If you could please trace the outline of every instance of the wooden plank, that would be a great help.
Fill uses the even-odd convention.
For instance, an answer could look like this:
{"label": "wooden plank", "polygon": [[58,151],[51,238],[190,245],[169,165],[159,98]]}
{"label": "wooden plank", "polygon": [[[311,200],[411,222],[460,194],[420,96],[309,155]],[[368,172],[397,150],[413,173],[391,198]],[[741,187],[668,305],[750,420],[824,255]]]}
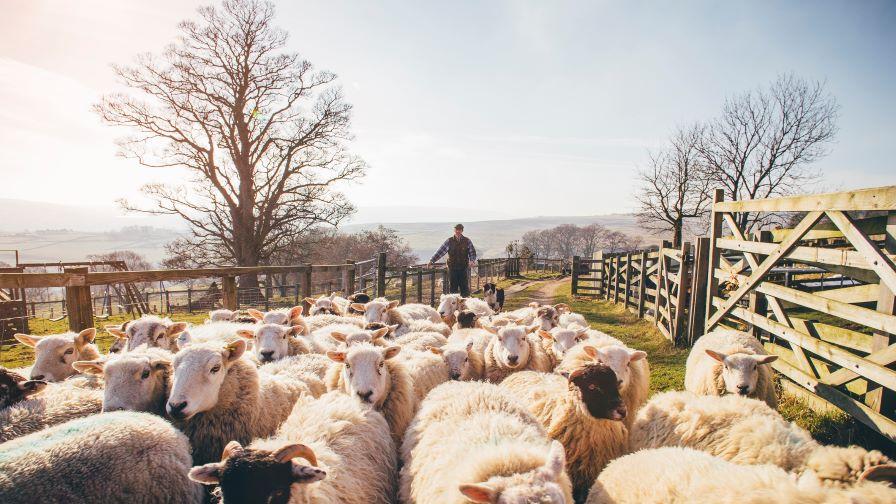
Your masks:
{"label": "wooden plank", "polygon": [[629,294],[631,290],[631,277],[632,270],[631,266],[632,260],[632,254],[629,252],[626,257],[625,280],[625,287],[623,304],[626,309],[629,307]]}
{"label": "wooden plank", "polygon": [[[866,401],[874,411],[891,412],[896,408],[896,392],[878,388],[866,396]],[[878,287],[878,295],[876,307],[879,312],[890,315],[896,314],[896,290],[882,282]],[[896,211],[890,211],[887,215],[886,221],[884,247],[884,253],[896,253]],[[876,352],[895,345],[896,339],[891,330],[889,334],[882,331],[875,331],[872,343],[872,349]]]}
{"label": "wooden plank", "polygon": [[[721,250],[717,247],[716,243],[722,236],[723,213],[715,210],[716,205],[721,204],[724,200],[724,190],[720,189],[716,189],[713,198],[713,207],[710,223],[709,237],[710,241],[708,256],[708,272],[712,273],[718,268],[721,260]],[[707,322],[713,314],[713,310],[714,306],[712,301],[719,293],[719,284],[714,274],[709,274],[707,277],[705,316]],[[704,322],[704,330],[708,330],[709,326]]]}
{"label": "wooden plank", "polygon": [[222,303],[224,308],[231,310],[238,310],[238,304],[236,278],[235,276],[222,276]]}
{"label": "wooden plank", "polygon": [[[871,268],[864,255],[856,251],[841,249],[833,249],[803,246],[799,246],[790,251],[784,258],[795,261],[809,263],[825,267],[821,265],[830,265],[867,270]],[[742,240],[727,238],[717,240],[717,246],[722,249],[756,253],[765,255],[769,254],[777,248],[777,244]],[[896,259],[896,255],[887,254],[891,260]]]}
{"label": "wooden plank", "polygon": [[842,211],[867,210],[890,210],[896,208],[896,185],[883,187],[841,192],[802,196],[783,197],[723,202],[713,202],[713,212],[810,212],[831,210]]}
{"label": "wooden plank", "polygon": [[880,287],[876,284],[867,284],[820,291],[813,293],[817,296],[823,298],[850,304],[867,303],[872,301],[876,301]]}
{"label": "wooden plank", "polygon": [[[887,347],[877,351],[865,357],[866,360],[885,366],[889,365],[896,360],[896,343]],[[859,377],[860,376],[849,369],[843,368],[831,374],[826,383],[833,386],[837,386]]]}
{"label": "wooden plank", "polygon": [[810,320],[803,319],[798,317],[790,317],[793,326],[813,336],[817,336],[821,340],[858,351],[868,353],[872,352],[872,336],[848,329]]}
{"label": "wooden plank", "polygon": [[647,277],[647,252],[642,252],[640,256],[639,281],[638,290],[638,296],[636,313],[639,318],[643,318],[645,310],[645,296]]}
{"label": "wooden plank", "polygon": [[839,211],[826,211],[827,216],[837,225],[857,251],[862,254],[869,263],[870,268],[876,272],[881,280],[881,284],[886,286],[891,292],[896,292],[896,265],[891,258],[884,254],[867,235],[855,226],[851,217]]}

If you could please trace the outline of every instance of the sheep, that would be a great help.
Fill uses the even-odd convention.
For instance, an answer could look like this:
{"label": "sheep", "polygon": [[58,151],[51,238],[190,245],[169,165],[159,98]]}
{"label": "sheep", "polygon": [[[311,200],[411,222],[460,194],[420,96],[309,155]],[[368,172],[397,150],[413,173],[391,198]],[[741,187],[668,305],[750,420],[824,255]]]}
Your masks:
{"label": "sheep", "polygon": [[358,292],[348,296],[349,303],[350,301],[347,315],[362,315],[363,317],[364,312],[363,310],[359,310],[352,308],[352,304],[358,304],[362,305],[368,303],[371,299],[369,295],[363,292]]}
{"label": "sheep", "polygon": [[238,313],[235,311],[227,309],[217,309],[209,312],[209,322],[228,322],[237,320]]}
{"label": "sheep", "polygon": [[629,414],[624,421],[627,427],[630,427],[635,415],[645,402],[649,394],[650,371],[646,352],[629,348],[623,345],[609,344],[604,344],[599,340],[593,340],[589,339],[567,352],[562,361],[557,365],[556,370],[569,372],[594,362],[600,362],[610,367],[616,375],[620,391],[624,400]]}
{"label": "sheep", "polygon": [[405,323],[397,327],[393,330],[395,337],[399,337],[409,333],[418,332],[433,332],[438,333],[446,337],[451,334],[451,328],[446,324],[442,322],[435,323],[427,319],[422,319],[418,320],[410,320]]}
{"label": "sheep", "polygon": [[543,305],[535,308],[535,314],[533,322],[540,325],[540,329],[548,331],[559,326],[560,309],[563,307],[569,308],[564,304],[551,305]]}
{"label": "sheep", "polygon": [[828,485],[854,484],[863,472],[872,467],[888,463],[889,459],[878,451],[868,451],[859,447],[821,446],[807,431],[788,421],[762,401],[735,395],[716,396],[699,396],[689,392],[663,392],[655,396],[639,411],[631,428],[629,444],[631,450],[676,446],[699,449],[734,463],[746,465],[774,464],[789,472],[803,473],[809,469]]}
{"label": "sheep", "polygon": [[429,347],[443,347],[447,342],[447,338],[441,334],[430,332],[416,332],[406,334],[393,340],[393,344],[399,345],[406,349],[421,351],[425,350]]}
{"label": "sheep", "polygon": [[541,329],[537,332],[541,339],[541,344],[551,361],[552,367],[556,367],[563,358],[568,350],[585,340],[587,336],[587,329],[583,327],[575,326],[569,329],[557,326],[549,331],[546,331]]}
{"label": "sheep", "polygon": [[249,340],[254,340],[253,353],[260,363],[269,363],[286,357],[310,353],[309,347],[305,340],[296,336],[304,331],[304,326],[295,326],[289,327],[277,324],[268,324],[262,323],[252,330],[242,329],[235,331],[238,335]]}
{"label": "sheep", "polygon": [[692,348],[686,361],[685,382],[685,390],[702,395],[721,395],[727,393],[733,393],[763,400],[774,409],[778,406],[771,369],[765,365],[777,359],[776,355],[768,355],[759,341],[749,333],[733,330],[717,330],[702,336]]}
{"label": "sheep", "polygon": [[67,422],[0,445],[0,501],[8,504],[42,502],[78,502],[85,503],[114,502],[183,504],[204,502],[203,488],[187,478],[191,465],[190,447],[187,438],[163,419],[146,413],[117,412],[97,415]]}
{"label": "sheep", "polygon": [[798,478],[777,467],[769,465],[753,466],[740,466],[697,450],[674,447],[637,451],[611,462],[598,477],[590,491],[586,504],[619,504],[686,503],[690,504],[731,503],[756,503],[779,502],[807,504],[841,503],[888,504],[896,501],[896,490],[884,484],[896,480],[896,466],[880,466],[868,470],[854,487],[834,489],[823,486],[815,475],[810,473]]}
{"label": "sheep", "polygon": [[340,343],[345,341],[333,337],[333,334],[350,335],[355,334],[370,333],[370,331],[364,331],[354,324],[333,324],[315,330],[307,338],[308,344],[311,352],[322,355],[331,350],[336,350]]}
{"label": "sheep", "polygon": [[309,381],[307,375],[323,380],[332,361],[324,355],[316,354],[302,354],[293,357],[289,357],[260,366],[259,371],[274,375],[295,376],[302,376],[301,380],[306,382],[315,397],[320,395],[325,391],[326,385],[321,381],[322,388],[318,394],[317,390],[318,388],[316,382]]}
{"label": "sheep", "polygon": [[330,333],[330,337],[348,347],[354,344],[361,343],[369,343],[376,346],[388,346],[389,342],[384,338],[389,334],[391,327],[384,327],[374,330],[367,329],[363,330],[352,329],[349,325],[344,332],[334,331]]}
{"label": "sheep", "polygon": [[49,383],[41,393],[32,396],[0,411],[0,443],[16,438],[77,418],[99,413],[102,409],[103,391],[78,387],[63,383]]}
{"label": "sheep", "polygon": [[108,412],[125,410],[147,412],[163,416],[170,387],[172,354],[164,349],[142,347],[133,351],[114,356],[110,358],[90,361],[77,361],[72,365],[83,373],[103,375],[105,383],[102,411]]}
{"label": "sheep", "polygon": [[584,316],[580,314],[566,311],[560,313],[558,321],[559,322],[558,326],[562,328],[569,328],[573,325],[586,328],[589,326]]}
{"label": "sheep", "polygon": [[414,303],[400,306],[398,301],[390,301],[384,298],[377,298],[363,305],[358,303],[351,305],[355,310],[363,310],[364,314],[363,318],[367,322],[380,322],[389,325],[396,324],[403,325],[408,323],[413,320],[424,320],[428,319],[434,323],[441,323],[442,319],[437,311],[433,308],[427,305]]}
{"label": "sheep", "polygon": [[239,331],[254,331],[259,324],[254,323],[214,322],[209,322],[204,324],[194,326],[180,333],[176,338],[174,348],[170,351],[175,352],[179,349],[183,349],[192,344],[203,342],[208,342],[229,343],[243,338],[239,335]]}
{"label": "sheep", "polygon": [[363,328],[367,322],[363,318],[355,316],[338,316],[325,314],[321,315],[311,316],[304,319],[305,324],[308,329],[309,334],[319,329],[332,325],[353,325],[359,328]]}
{"label": "sheep", "polygon": [[389,424],[396,446],[400,445],[402,437],[416,410],[418,404],[411,378],[405,366],[400,360],[394,358],[401,350],[400,346],[379,347],[366,343],[355,344],[343,351],[331,351],[326,354],[335,364],[329,368],[325,381],[329,391],[340,390],[381,412]]}
{"label": "sheep", "polygon": [[485,375],[486,380],[493,383],[499,383],[510,374],[519,371],[528,370],[549,372],[553,370],[550,360],[542,347],[530,334],[539,327],[534,325],[528,328],[519,326],[508,326],[497,329],[486,329],[497,336],[490,340],[484,351]]}
{"label": "sheep", "polygon": [[247,443],[256,437],[271,435],[288,415],[293,405],[303,393],[310,395],[308,387],[302,382],[266,374],[259,375],[255,366],[249,361],[241,358],[246,349],[246,340],[239,339],[226,345],[219,342],[194,343],[177,353],[172,361],[173,375],[166,411],[176,426],[188,436],[194,449],[194,462],[201,464],[208,463],[218,456],[226,443],[232,440]]}
{"label": "sheep", "polygon": [[453,341],[440,348],[436,347],[429,347],[428,350],[432,353],[441,356],[448,368],[449,378],[453,380],[470,381],[479,380],[483,378],[484,370],[484,363],[482,355],[474,351],[474,347],[475,341],[471,339],[464,342]]}
{"label": "sheep", "polygon": [[301,325],[306,325],[303,320],[302,315],[304,309],[301,305],[290,308],[276,309],[265,313],[255,309],[248,309],[247,313],[257,321],[267,324],[276,324],[292,326]]}
{"label": "sheep", "polygon": [[425,350],[421,351],[403,348],[399,356],[411,379],[418,401],[423,400],[430,391],[437,386],[448,381],[450,377],[448,366],[440,355]]}
{"label": "sheep", "polygon": [[[143,315],[140,319],[128,321],[120,326],[105,326],[108,332],[120,339],[127,339],[126,351],[130,351],[141,345],[146,345],[150,347],[157,347],[176,352],[176,339],[180,333],[186,330],[189,325],[185,322],[174,322],[168,318],[163,318],[153,315]],[[77,359],[81,360],[91,360],[89,359]]]}
{"label": "sheep", "polygon": [[47,385],[47,381],[37,380],[27,380],[24,376],[0,366],[0,410],[4,409],[20,402],[35,394],[41,392]]}
{"label": "sheep", "polygon": [[480,382],[448,382],[434,389],[427,397],[406,433],[401,449],[404,465],[400,471],[399,497],[402,504],[522,503],[555,503],[572,504],[571,484],[565,470],[565,455],[561,444],[550,440],[537,420],[507,391],[491,384]]}
{"label": "sheep", "polygon": [[348,309],[350,302],[348,299],[338,296],[334,292],[329,296],[322,296],[316,299],[307,296],[304,301],[310,305],[309,315],[329,314],[339,316],[343,316],[348,315]]}
{"label": "sheep", "polygon": [[495,313],[498,313],[502,311],[505,299],[505,293],[503,288],[499,288],[493,283],[486,283],[483,287],[483,294],[484,299]]}
{"label": "sheep", "polygon": [[567,468],[577,501],[581,501],[597,475],[607,463],[626,452],[628,432],[622,421],[628,412],[617,388],[616,376],[608,366],[598,363],[592,363],[569,373],[551,374],[528,371],[512,374],[500,384],[521,402],[545,428],[549,437],[562,443],[566,450]]}
{"label": "sheep", "polygon": [[450,294],[442,294],[440,297],[440,302],[437,310],[442,320],[448,325],[453,325],[456,321],[455,312],[466,309],[472,311],[477,315],[481,317],[494,315],[494,312],[485,301],[474,298],[464,298],[459,294],[454,293]]}
{"label": "sheep", "polygon": [[462,310],[455,313],[456,323],[452,327],[452,329],[467,329],[479,327],[479,317],[473,312],[469,310]]}
{"label": "sheep", "polygon": [[314,401],[296,407],[275,436],[256,440],[246,448],[233,441],[226,447],[221,461],[193,468],[189,473],[190,479],[211,485],[218,484],[222,502],[229,504],[273,502],[336,504],[392,503],[395,493],[396,449],[390,435],[388,424],[380,413],[365,407],[345,394],[331,392]]}
{"label": "sheep", "polygon": [[30,379],[52,382],[60,382],[76,374],[76,370],[72,367],[72,363],[79,360],[92,360],[100,357],[98,349],[93,343],[96,333],[96,328],[88,328],[79,333],[69,332],[61,334],[42,336],[36,336],[21,334],[14,334],[15,338],[22,343],[35,349],[35,362],[30,371]]}
{"label": "sheep", "polygon": [[508,312],[503,312],[494,316],[489,317],[490,325],[496,326],[517,325],[531,325],[535,319],[536,311],[540,305],[536,302],[530,302],[527,306]]}

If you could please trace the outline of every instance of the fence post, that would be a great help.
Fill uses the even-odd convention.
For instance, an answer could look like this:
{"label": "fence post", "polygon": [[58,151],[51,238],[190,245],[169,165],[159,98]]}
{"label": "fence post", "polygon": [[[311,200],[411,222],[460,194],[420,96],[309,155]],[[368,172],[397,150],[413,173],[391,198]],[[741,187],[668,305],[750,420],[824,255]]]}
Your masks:
{"label": "fence post", "polygon": [[[767,314],[768,309],[766,296],[760,293],[755,290],[751,290],[749,294],[748,308],[751,312],[762,315],[764,318]],[[773,242],[773,237],[771,231],[759,231],[758,241],[768,243]],[[751,324],[749,332],[756,338],[760,339],[762,331],[761,328]],[[766,256],[758,256],[757,259],[760,263]]]}
{"label": "fence post", "polygon": [[356,275],[354,261],[348,260],[346,262],[346,266],[343,272],[343,287],[346,298],[355,292],[355,279]]}
{"label": "fence post", "polygon": [[423,300],[423,270],[418,268],[417,273],[417,283],[416,287],[417,293],[417,302],[422,304]]}
{"label": "fence post", "polygon": [[69,286],[65,287],[65,303],[69,324],[69,329],[76,332],[93,327],[94,323],[90,287],[86,282],[88,271],[88,267],[79,267],[77,268],[64,268],[64,273],[83,275],[85,285],[73,286]]}
{"label": "fence post", "polygon": [[222,292],[223,298],[222,300],[224,308],[231,310],[237,310],[237,293],[236,278],[233,276],[226,276],[222,278]]}
{"label": "fence post", "polygon": [[571,292],[573,296],[578,295],[578,282],[580,257],[576,255],[572,259],[572,263],[573,267],[571,281]]}
{"label": "fence post", "polygon": [[[724,189],[715,189],[713,199],[711,225],[709,234],[710,242],[708,256],[707,283],[706,298],[705,321],[709,321],[713,313],[713,300],[718,294],[719,283],[715,276],[715,271],[718,267],[720,260],[720,251],[716,247],[716,240],[722,237],[722,222],[723,218],[722,214],[714,210],[715,204],[724,201]],[[706,327],[706,323],[704,323],[704,331],[713,329],[711,327]]]}
{"label": "fence post", "polygon": [[[879,412],[893,411],[896,404],[896,392],[889,390],[884,387],[879,387],[866,393],[866,401],[870,407]],[[888,289],[882,280],[879,287],[878,298],[876,310],[888,314],[896,314],[896,294]],[[896,254],[896,211],[890,210],[887,216],[883,251],[888,254]],[[896,337],[882,331],[875,331],[872,342],[872,353],[885,349],[896,341]]]}
{"label": "fence post", "polygon": [[639,278],[638,299],[637,310],[638,318],[643,318],[646,290],[647,270],[648,254],[646,250],[642,250],[640,257],[640,269]]}
{"label": "fence post", "polygon": [[685,339],[685,317],[688,298],[688,288],[690,284],[690,278],[687,263],[690,250],[690,242],[684,242],[680,249],[681,259],[679,266],[678,279],[678,290],[676,298],[676,311],[674,325],[673,340],[677,345]]}
{"label": "fence post", "polygon": [[379,252],[377,259],[377,296],[381,297],[385,297],[386,285],[386,252]]}
{"label": "fence post", "polygon": [[[442,271],[442,294],[449,294],[449,273],[447,269]],[[468,287],[470,286],[471,280],[471,269],[468,269],[467,278]]]}
{"label": "fence post", "polygon": [[699,237],[694,252],[693,270],[691,286],[691,300],[689,308],[688,339],[689,345],[693,345],[696,340],[703,334],[705,321],[705,311],[706,305],[703,301],[705,298],[707,290],[707,275],[709,259],[708,255],[709,251],[709,243],[710,239],[706,237]]}
{"label": "fence post", "polygon": [[400,303],[405,305],[407,296],[407,267],[402,268],[401,274],[400,287]]}
{"label": "fence post", "polygon": [[628,252],[626,256],[625,271],[625,289],[623,294],[624,298],[624,308],[627,310],[629,306],[629,296],[631,288],[631,269],[632,253]]}
{"label": "fence post", "polygon": [[620,255],[616,255],[614,258],[614,304],[618,303],[619,294],[620,286],[619,272],[620,266]]}
{"label": "fence post", "polygon": [[433,268],[430,275],[430,306],[435,305],[435,292],[436,276],[436,272]]}
{"label": "fence post", "polygon": [[192,289],[188,287],[187,292],[187,307],[188,313],[192,314]]}

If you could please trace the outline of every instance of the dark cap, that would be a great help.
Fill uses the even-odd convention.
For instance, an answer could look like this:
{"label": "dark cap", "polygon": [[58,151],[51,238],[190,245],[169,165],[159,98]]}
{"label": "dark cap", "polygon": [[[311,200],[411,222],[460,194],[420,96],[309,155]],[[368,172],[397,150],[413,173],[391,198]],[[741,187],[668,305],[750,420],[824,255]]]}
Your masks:
{"label": "dark cap", "polygon": [[463,224],[462,224],[459,223],[455,225],[454,229],[456,229],[463,230],[464,228]]}

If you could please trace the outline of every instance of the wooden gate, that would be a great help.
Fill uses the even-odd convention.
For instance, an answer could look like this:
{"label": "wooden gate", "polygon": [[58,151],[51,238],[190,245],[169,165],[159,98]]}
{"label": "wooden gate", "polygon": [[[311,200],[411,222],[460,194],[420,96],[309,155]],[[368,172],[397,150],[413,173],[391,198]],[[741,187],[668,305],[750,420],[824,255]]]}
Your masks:
{"label": "wooden gate", "polygon": [[[772,364],[781,375],[785,389],[841,409],[892,440],[896,437],[896,370],[896,317],[894,313],[894,293],[896,289],[896,186],[882,188],[807,196],[725,202],[717,190],[712,211],[706,327],[707,331],[722,325],[746,328],[762,339],[769,351],[781,357]],[[748,212],[773,213],[799,212],[799,223],[791,229],[748,237],[736,217]],[[801,273],[805,281],[795,283],[787,279]]]}

